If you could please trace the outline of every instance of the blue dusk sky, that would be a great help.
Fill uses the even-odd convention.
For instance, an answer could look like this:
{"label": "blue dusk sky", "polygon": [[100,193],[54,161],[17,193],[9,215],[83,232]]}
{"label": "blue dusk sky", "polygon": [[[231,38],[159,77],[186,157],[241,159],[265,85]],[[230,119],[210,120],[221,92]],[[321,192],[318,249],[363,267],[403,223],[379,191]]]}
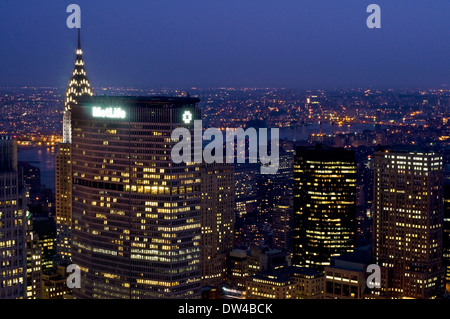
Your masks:
{"label": "blue dusk sky", "polygon": [[[171,87],[176,88],[233,86],[238,87],[282,87],[303,89],[364,87],[391,88],[439,88],[450,82],[450,0],[226,0],[66,0],[1,0],[0,7],[0,86],[66,86],[73,68],[78,31],[66,27],[66,7],[73,2],[81,7],[81,23],[82,45],[87,73],[93,87],[115,86],[145,88]],[[381,6],[381,29],[368,29],[366,8],[371,2]]]}

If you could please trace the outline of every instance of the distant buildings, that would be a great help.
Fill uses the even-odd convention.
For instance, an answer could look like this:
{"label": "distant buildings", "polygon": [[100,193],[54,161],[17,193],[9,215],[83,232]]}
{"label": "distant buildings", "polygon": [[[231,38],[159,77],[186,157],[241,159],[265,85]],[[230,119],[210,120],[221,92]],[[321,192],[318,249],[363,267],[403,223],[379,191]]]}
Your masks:
{"label": "distant buildings", "polygon": [[279,203],[277,203],[275,207],[272,211],[272,228],[273,232],[272,236],[273,248],[283,248],[287,250],[292,253],[293,249],[293,196],[287,196],[280,199]]}
{"label": "distant buildings", "polygon": [[258,191],[258,210],[257,221],[260,223],[267,223],[272,227],[271,211],[283,200],[288,200],[292,198],[293,184],[294,149],[293,143],[288,141],[282,140],[284,141],[280,141],[279,150],[279,166],[276,174],[262,174],[258,175],[257,187]]}
{"label": "distant buildings", "polygon": [[29,194],[30,202],[36,202],[40,198],[42,194],[41,177],[40,169],[38,167],[34,166],[27,162],[19,161],[18,164],[19,181],[24,183],[20,186],[24,187],[26,186]]}
{"label": "distant buildings", "polygon": [[227,277],[225,287],[227,289],[236,292],[234,293],[241,296],[245,290],[245,283],[250,273],[247,258],[248,258],[246,250],[239,249],[235,249],[231,251],[227,259]]}
{"label": "distant buildings", "polygon": [[293,256],[293,265],[307,267],[322,271],[329,265],[331,257],[338,256],[353,251],[355,243],[356,191],[356,165],[354,153],[348,150],[330,148],[319,145],[313,147],[298,147],[296,150],[294,166],[294,209],[293,232],[294,241]]}
{"label": "distant buildings", "polygon": [[272,249],[266,246],[262,246],[258,247],[254,247],[248,250],[238,249],[231,251],[227,260],[227,267],[228,269],[225,287],[237,291],[245,292],[246,282],[250,276],[263,272],[268,272],[283,268],[289,265],[289,256],[286,251],[278,249]]}
{"label": "distant buildings", "polygon": [[55,261],[56,253],[57,240],[56,235],[56,226],[53,218],[48,216],[39,216],[33,215],[32,218],[34,238],[37,239],[37,242],[41,250],[41,258],[40,256],[41,267],[43,271],[50,271],[56,268],[56,259]]}
{"label": "distant buildings", "polygon": [[63,265],[58,265],[55,272],[44,272],[42,276],[42,282],[43,280],[42,289],[42,299],[63,299],[71,293],[71,289],[67,285],[67,277],[66,272],[67,268]]}
{"label": "distant buildings", "polygon": [[405,147],[398,147],[376,152],[374,166],[374,189],[373,252],[374,262],[382,268],[381,295],[390,298],[416,298],[423,299],[436,297],[444,290],[443,245],[443,213],[442,156],[433,152],[415,148]]}
{"label": "distant buildings", "polygon": [[283,268],[290,264],[290,256],[286,250],[277,249],[273,249],[266,246],[261,246],[259,247],[252,247],[248,252],[247,260],[248,274],[253,275],[262,272],[268,272]]}
{"label": "distant buildings", "polygon": [[322,273],[309,268],[291,267],[287,267],[275,271],[261,272],[250,277],[246,282],[246,299],[323,299],[323,289],[324,277]]}
{"label": "distant buildings", "polygon": [[246,282],[246,299],[294,299],[296,292],[296,286],[290,274],[284,271],[277,271],[279,272],[259,273],[250,277]]}
{"label": "distant buildings", "polygon": [[258,193],[257,181],[260,173],[260,164],[256,163],[236,163],[234,166],[235,199],[236,222],[238,227],[245,224],[249,221],[249,217],[252,221],[256,222],[257,197]]}
{"label": "distant buildings", "polygon": [[234,163],[235,203],[235,212],[236,216],[235,220],[234,239],[234,246],[243,248],[247,248],[253,245],[258,245],[259,241],[263,240],[263,236],[258,221],[258,209],[259,205],[258,196],[258,187],[260,171],[260,163]]}
{"label": "distant buildings", "polygon": [[320,101],[320,96],[316,94],[310,94],[306,96],[305,107],[305,109],[310,116],[314,115],[318,116],[322,114],[322,109]]}

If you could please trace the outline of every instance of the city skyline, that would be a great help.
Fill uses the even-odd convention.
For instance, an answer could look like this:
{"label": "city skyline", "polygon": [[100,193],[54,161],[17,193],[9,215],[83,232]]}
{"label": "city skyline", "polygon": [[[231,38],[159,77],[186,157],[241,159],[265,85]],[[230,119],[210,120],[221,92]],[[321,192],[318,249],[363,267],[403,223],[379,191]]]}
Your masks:
{"label": "city skyline", "polygon": [[[129,4],[114,0],[107,5],[80,0],[82,29],[69,30],[65,25],[67,4],[52,0],[34,10],[24,2],[17,22],[6,16],[5,50],[0,53],[8,62],[0,76],[0,299],[188,299],[177,313],[220,311],[208,306],[189,306],[190,299],[266,299],[450,299],[450,89],[440,80],[448,80],[443,27],[448,23],[441,14],[449,4],[423,4],[420,0],[378,3],[382,9],[382,29],[369,28],[367,5],[355,0],[340,4],[325,0],[318,4],[289,1],[278,5],[271,1],[214,3],[146,2]],[[41,25],[16,37],[16,31],[27,29],[41,12],[45,12]],[[42,41],[32,59],[19,47]],[[22,80],[54,83],[48,86],[16,84]],[[270,129],[269,143],[256,133]],[[420,11],[422,26],[410,24]],[[16,5],[8,1],[0,18]],[[58,23],[52,38],[41,38]],[[308,25],[310,34],[292,27]],[[12,66],[24,61],[11,76]],[[438,9],[432,18],[424,13]],[[413,87],[422,80],[426,88]],[[266,169],[276,162],[276,171]],[[266,304],[254,302],[258,309]],[[71,52],[68,62],[65,51]]]}

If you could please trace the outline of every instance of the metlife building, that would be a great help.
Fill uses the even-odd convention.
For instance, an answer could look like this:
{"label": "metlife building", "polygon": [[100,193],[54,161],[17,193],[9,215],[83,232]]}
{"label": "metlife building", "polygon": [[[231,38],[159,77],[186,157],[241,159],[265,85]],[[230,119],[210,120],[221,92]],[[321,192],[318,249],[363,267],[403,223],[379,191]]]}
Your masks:
{"label": "metlife building", "polygon": [[78,104],[73,105],[71,117],[72,133],[73,223],[72,262],[81,268],[81,288],[74,289],[74,296],[78,298],[128,298],[132,299],[151,298],[199,298],[201,274],[200,255],[201,212],[200,164],[191,163],[173,163],[170,156],[172,147],[176,143],[170,139],[174,128],[185,127],[193,131],[193,121],[201,118],[201,112],[197,105],[200,100],[196,98],[180,97],[131,97],[91,96],[81,98]]}

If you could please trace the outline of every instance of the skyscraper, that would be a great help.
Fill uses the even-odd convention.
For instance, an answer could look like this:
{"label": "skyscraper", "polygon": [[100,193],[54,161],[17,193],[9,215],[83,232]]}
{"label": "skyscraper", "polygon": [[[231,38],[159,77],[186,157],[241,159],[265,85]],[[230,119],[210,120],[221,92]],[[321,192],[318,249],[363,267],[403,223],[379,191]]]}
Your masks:
{"label": "skyscraper", "polygon": [[327,148],[318,144],[316,147],[298,147],[296,150],[294,166],[294,250],[293,261],[294,265],[309,267],[323,272],[325,266],[330,265],[330,258],[336,256],[353,251],[355,239],[356,193],[356,166],[354,152],[338,148]]}
{"label": "skyscraper", "polygon": [[200,298],[201,270],[200,244],[201,236],[201,178],[200,165],[191,163],[173,163],[170,153],[175,142],[171,138],[172,131],[179,127],[187,128],[193,135],[193,121],[201,118],[200,109],[196,106],[200,99],[177,97],[102,97],[82,97],[72,108],[71,121],[72,127],[73,217],[72,261],[81,268],[81,288],[72,290],[76,298]]}
{"label": "skyscraper", "polygon": [[443,256],[444,260],[443,260],[446,270],[446,290],[450,293],[450,179],[445,184],[444,189],[445,193],[444,198],[444,237],[443,241],[444,249]]}
{"label": "skyscraper", "polygon": [[322,108],[319,95],[313,94],[311,94],[306,97],[305,106],[305,108],[311,117],[311,115],[321,115],[322,113]]}
{"label": "skyscraper", "polygon": [[241,221],[245,222],[246,216],[250,211],[256,210],[257,202],[257,180],[260,173],[260,163],[234,163],[235,179],[234,177],[235,185],[235,205],[236,217],[237,221]]}
{"label": "skyscraper", "polygon": [[78,46],[76,52],[76,57],[75,64],[71,79],[70,79],[66,93],[66,97],[64,106],[63,119],[63,143],[71,143],[72,134],[71,123],[71,110],[72,106],[78,104],[79,97],[86,96],[93,96],[90,83],[87,77],[84,65],[83,54],[81,47],[81,42],[80,29],[78,29]]}
{"label": "skyscraper", "polygon": [[26,273],[27,256],[26,245],[26,231],[25,193],[19,189],[17,165],[17,142],[14,138],[2,135],[0,138],[0,299],[22,299],[26,298],[26,284],[27,280]]}
{"label": "skyscraper", "polygon": [[27,211],[26,219],[27,237],[27,244],[26,248],[27,254],[27,284],[26,299],[41,299],[42,295],[42,249],[39,243],[39,239],[38,235],[34,232],[33,225],[33,214]]}
{"label": "skyscraper", "polygon": [[87,77],[84,65],[82,54],[80,34],[80,29],[78,29],[78,47],[76,51],[76,56],[75,65],[66,94],[63,116],[63,142],[58,145],[55,164],[56,166],[55,182],[56,190],[56,204],[57,242],[57,253],[60,259],[66,261],[70,261],[71,256],[70,248],[71,250],[72,212],[72,198],[71,143],[71,107],[78,103],[78,99],[82,96],[92,96],[93,94],[91,90],[90,83]]}
{"label": "skyscraper", "polygon": [[24,187],[26,186],[28,190],[30,201],[36,201],[36,197],[41,197],[41,178],[40,169],[34,166],[27,162],[19,161],[18,164],[19,182],[23,182],[20,186]]}
{"label": "skyscraper", "polygon": [[291,254],[293,249],[292,244],[293,212],[293,200],[292,195],[282,198],[273,210],[272,215],[273,241],[273,246],[277,248],[286,248]]}
{"label": "skyscraper", "polygon": [[248,232],[248,227],[256,227],[258,201],[257,203],[258,188],[257,185],[260,172],[260,163],[234,163],[235,203],[235,235],[234,242],[236,246],[247,246],[249,241],[255,236],[255,232]]}
{"label": "skyscraper", "polygon": [[233,249],[234,225],[235,220],[234,203],[234,166],[227,163],[215,163],[209,164],[205,163],[201,166],[202,214],[201,223],[202,231],[201,246],[202,286],[208,286],[219,287],[223,282],[226,276],[227,270],[226,258]]}
{"label": "skyscraper", "polygon": [[433,152],[409,147],[397,147],[374,153],[374,202],[373,233],[373,248],[374,262],[380,266],[382,271],[381,286],[381,292],[382,296],[397,298],[433,298],[443,291],[444,283],[444,271],[442,263],[442,249],[443,241],[442,237],[443,219],[442,163],[442,156]]}
{"label": "skyscraper", "polygon": [[274,208],[279,204],[281,200],[287,197],[292,197],[293,179],[294,147],[290,141],[281,141],[279,149],[279,168],[276,174],[259,174],[258,179],[258,222],[263,223],[269,223],[272,227],[272,218],[271,213]]}

